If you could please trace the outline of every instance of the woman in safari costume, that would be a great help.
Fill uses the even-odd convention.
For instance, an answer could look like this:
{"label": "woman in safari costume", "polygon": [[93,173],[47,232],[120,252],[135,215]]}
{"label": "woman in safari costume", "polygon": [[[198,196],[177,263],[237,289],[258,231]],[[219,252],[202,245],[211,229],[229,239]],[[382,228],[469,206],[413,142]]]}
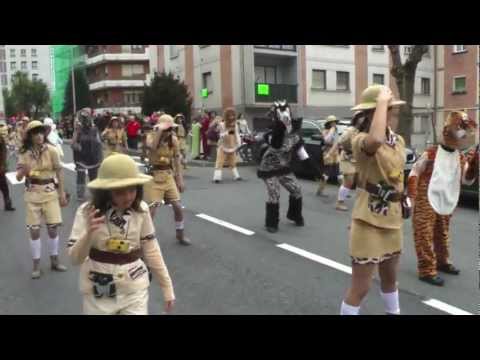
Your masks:
{"label": "woman in safari costume", "polygon": [[180,152],[182,156],[182,160],[181,161],[184,169],[187,169],[187,146],[186,141],[187,133],[185,120],[185,116],[182,114],[177,114],[174,119],[175,123],[176,125],[177,123],[176,134],[179,142],[179,146]]}
{"label": "woman in safari costume", "polygon": [[102,139],[105,143],[104,158],[106,158],[113,153],[123,153],[127,148],[127,138],[125,130],[122,127],[121,122],[118,117],[112,117],[108,126],[102,134]]}
{"label": "woman in safari costume", "polygon": [[358,315],[362,301],[369,291],[375,269],[378,267],[381,285],[381,294],[387,314],[400,314],[397,283],[397,277],[399,256],[402,252],[403,238],[402,228],[403,224],[402,204],[404,185],[405,146],[403,138],[393,132],[390,126],[396,126],[399,107],[406,102],[394,100],[390,89],[382,85],[373,85],[364,90],[361,97],[361,103],[351,110],[364,112],[365,117],[357,125],[359,132],[353,139],[352,148],[357,168],[357,195],[353,211],[350,235],[350,254],[352,261],[352,283],[341,306],[341,315]]}
{"label": "woman in safari costume", "polygon": [[140,173],[135,163],[129,156],[122,154],[113,154],[102,162],[97,179],[87,184],[93,194],[93,201],[82,204],[77,211],[68,244],[68,252],[74,265],[81,265],[80,276],[80,290],[83,295],[83,313],[90,315],[147,315],[150,280],[147,264],[163,291],[165,303],[165,310],[169,311],[173,308],[175,297],[171,280],[161,252],[147,204],[142,200],[144,184],[151,180],[151,177]]}
{"label": "woman in safari costume", "polygon": [[58,226],[62,224],[61,208],[67,205],[66,195],[64,189],[63,172],[58,152],[55,147],[46,142],[46,127],[39,121],[31,121],[27,127],[24,141],[17,163],[17,180],[21,181],[25,178],[26,189],[24,198],[26,203],[26,225],[30,232],[30,240],[33,262],[32,278],[37,279],[41,276],[40,266],[41,250],[40,231],[42,219],[46,223],[49,239],[48,244],[51,260],[51,269],[57,271],[66,271],[66,267],[59,263],[58,256],[59,247]]}
{"label": "woman in safari costume", "polygon": [[176,230],[176,237],[180,244],[185,245],[191,245],[190,240],[184,236],[184,218],[182,208],[180,201],[180,193],[184,191],[184,186],[181,161],[181,156],[178,141],[173,132],[177,125],[169,114],[164,114],[159,119],[157,124],[147,140],[147,147],[149,162],[152,170],[153,180],[145,186],[145,199],[149,204],[152,218],[155,216],[156,210],[162,203],[171,204],[174,214]]}

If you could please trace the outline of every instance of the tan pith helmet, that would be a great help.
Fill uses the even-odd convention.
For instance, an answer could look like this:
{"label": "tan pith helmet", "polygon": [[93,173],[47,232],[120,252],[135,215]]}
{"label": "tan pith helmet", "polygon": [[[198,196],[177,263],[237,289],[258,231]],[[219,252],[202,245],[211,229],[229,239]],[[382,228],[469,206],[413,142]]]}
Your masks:
{"label": "tan pith helmet", "polygon": [[[375,84],[370,86],[363,91],[361,97],[360,103],[351,109],[352,111],[365,110],[375,109],[377,105],[377,99],[380,92],[383,88],[389,88],[384,85]],[[406,102],[401,100],[392,99],[389,106],[398,106],[406,104]]]}

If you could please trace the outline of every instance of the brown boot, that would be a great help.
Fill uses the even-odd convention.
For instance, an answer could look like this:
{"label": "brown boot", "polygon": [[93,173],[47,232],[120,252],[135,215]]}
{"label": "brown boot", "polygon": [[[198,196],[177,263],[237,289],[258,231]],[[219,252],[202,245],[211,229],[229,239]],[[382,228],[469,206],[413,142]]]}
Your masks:
{"label": "brown boot", "polygon": [[63,265],[59,263],[58,256],[51,256],[51,269],[55,271],[62,272],[68,271],[67,270],[67,268]]}
{"label": "brown boot", "polygon": [[319,185],[316,194],[316,196],[325,197],[324,190],[326,186],[326,181],[323,179],[322,178],[319,182]]}
{"label": "brown boot", "polygon": [[191,245],[191,241],[187,238],[186,238],[184,234],[184,230],[176,230],[176,237],[180,244],[186,246],[187,246]]}
{"label": "brown boot", "polygon": [[336,206],[336,210],[343,211],[348,211],[349,209],[345,204],[345,202],[343,201],[337,201]]}

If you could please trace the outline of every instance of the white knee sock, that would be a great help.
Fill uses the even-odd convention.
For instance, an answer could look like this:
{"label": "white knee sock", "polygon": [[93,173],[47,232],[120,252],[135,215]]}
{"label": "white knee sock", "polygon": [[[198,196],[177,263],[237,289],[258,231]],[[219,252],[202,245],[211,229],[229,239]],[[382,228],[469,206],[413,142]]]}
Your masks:
{"label": "white knee sock", "polygon": [[30,240],[31,250],[32,254],[32,258],[33,260],[37,260],[41,258],[41,240],[39,239],[37,240]]}
{"label": "white knee sock", "polygon": [[345,201],[347,197],[347,196],[350,192],[350,189],[349,189],[342,185],[339,189],[338,194],[338,201]]}
{"label": "white knee sock", "polygon": [[55,238],[49,238],[48,241],[48,247],[50,255],[51,256],[58,256],[59,240],[58,234]]}
{"label": "white knee sock", "polygon": [[340,315],[359,315],[360,306],[352,306],[347,304],[343,301],[342,301],[340,313]]}
{"label": "white knee sock", "polygon": [[240,176],[237,168],[236,167],[232,169],[233,175],[234,175],[234,179],[236,179],[240,178]]}
{"label": "white knee sock", "polygon": [[222,170],[220,169],[215,169],[214,174],[213,180],[215,181],[219,180],[218,181],[222,180]]}
{"label": "white knee sock", "polygon": [[398,288],[395,292],[389,293],[383,293],[381,290],[380,293],[384,303],[385,310],[387,314],[396,315],[400,315],[399,297],[398,290]]}

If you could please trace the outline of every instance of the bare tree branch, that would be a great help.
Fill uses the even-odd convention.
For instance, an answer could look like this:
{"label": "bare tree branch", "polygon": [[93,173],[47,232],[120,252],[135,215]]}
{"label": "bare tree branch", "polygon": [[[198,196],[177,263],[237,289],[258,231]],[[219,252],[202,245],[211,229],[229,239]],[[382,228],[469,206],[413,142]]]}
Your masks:
{"label": "bare tree branch", "polygon": [[388,45],[388,49],[389,48],[392,61],[392,66],[390,71],[392,75],[396,78],[400,78],[401,76],[402,68],[402,64],[400,54],[400,46],[398,45]]}

